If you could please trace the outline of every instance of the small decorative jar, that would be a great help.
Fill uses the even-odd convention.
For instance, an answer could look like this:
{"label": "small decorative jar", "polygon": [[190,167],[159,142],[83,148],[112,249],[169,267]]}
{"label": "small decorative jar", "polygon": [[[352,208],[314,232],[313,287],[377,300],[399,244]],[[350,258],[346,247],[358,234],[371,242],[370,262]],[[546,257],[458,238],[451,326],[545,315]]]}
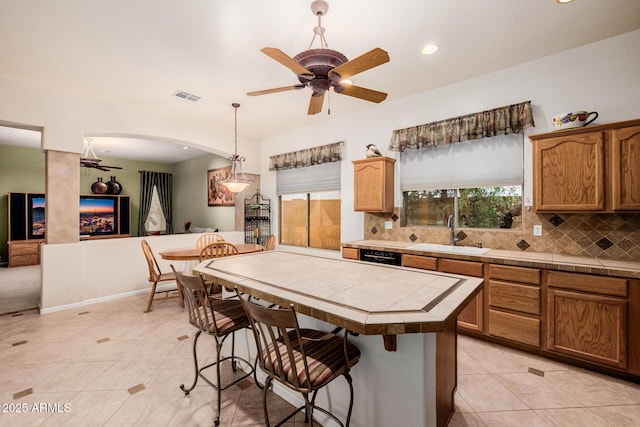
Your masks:
{"label": "small decorative jar", "polygon": [[92,183],[91,190],[93,194],[107,194],[108,192],[108,187],[107,183],[103,182],[102,177],[98,177],[96,182]]}
{"label": "small decorative jar", "polygon": [[108,189],[108,194],[117,195],[121,193],[122,191],[122,186],[118,181],[117,183],[116,178],[115,176],[111,176],[111,180],[107,183],[106,182]]}

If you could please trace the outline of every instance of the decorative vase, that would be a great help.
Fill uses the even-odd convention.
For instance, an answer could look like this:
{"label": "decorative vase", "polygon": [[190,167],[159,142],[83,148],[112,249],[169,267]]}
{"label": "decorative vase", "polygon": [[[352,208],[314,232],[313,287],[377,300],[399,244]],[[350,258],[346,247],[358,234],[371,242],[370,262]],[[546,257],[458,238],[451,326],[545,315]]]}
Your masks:
{"label": "decorative vase", "polygon": [[92,183],[91,190],[93,194],[107,194],[108,192],[108,184],[102,181],[102,177],[98,177],[96,182]]}
{"label": "decorative vase", "polygon": [[108,188],[108,194],[117,195],[121,193],[122,189],[122,185],[118,182],[116,181],[115,176],[111,176],[111,180],[110,181],[106,183]]}

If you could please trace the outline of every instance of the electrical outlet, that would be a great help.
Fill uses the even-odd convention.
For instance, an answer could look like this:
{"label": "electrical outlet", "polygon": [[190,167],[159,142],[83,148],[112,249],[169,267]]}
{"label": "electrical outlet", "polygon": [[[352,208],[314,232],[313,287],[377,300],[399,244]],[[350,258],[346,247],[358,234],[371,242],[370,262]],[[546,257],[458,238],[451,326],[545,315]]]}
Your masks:
{"label": "electrical outlet", "polygon": [[533,228],[533,235],[536,236],[542,236],[542,225],[534,225]]}
{"label": "electrical outlet", "polygon": [[388,230],[393,228],[392,221],[385,221],[385,225],[384,223],[385,229],[389,229]]}

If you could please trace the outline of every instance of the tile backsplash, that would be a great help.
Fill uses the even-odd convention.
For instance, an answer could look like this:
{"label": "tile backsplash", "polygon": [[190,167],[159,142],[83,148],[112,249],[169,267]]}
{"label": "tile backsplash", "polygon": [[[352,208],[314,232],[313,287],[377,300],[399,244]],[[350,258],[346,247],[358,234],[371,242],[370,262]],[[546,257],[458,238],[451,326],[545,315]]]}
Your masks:
{"label": "tile backsplash", "polygon": [[[526,209],[523,213],[523,229],[493,229],[489,230],[456,228],[456,233],[459,240],[457,244],[463,246],[471,246],[481,243],[485,248],[551,253],[631,261],[640,261],[640,214],[635,213],[623,214],[537,214]],[[449,244],[449,230],[443,227],[400,227],[401,208],[395,207],[393,213],[365,213],[364,228],[364,239],[404,241],[412,241],[416,243],[432,243]],[[542,236],[533,236],[533,225],[542,225],[543,231]],[[385,221],[391,221],[393,229],[384,229]]]}

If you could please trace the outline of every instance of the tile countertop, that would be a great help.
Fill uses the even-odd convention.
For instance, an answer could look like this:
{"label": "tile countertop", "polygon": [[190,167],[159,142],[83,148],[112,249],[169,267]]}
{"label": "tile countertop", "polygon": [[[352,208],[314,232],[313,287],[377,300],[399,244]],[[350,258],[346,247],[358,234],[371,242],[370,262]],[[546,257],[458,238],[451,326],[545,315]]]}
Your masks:
{"label": "tile countertop", "polygon": [[627,278],[640,279],[640,262],[617,261],[615,260],[564,255],[548,253],[526,252],[492,249],[481,255],[476,255],[409,249],[407,248],[415,243],[407,242],[380,240],[362,240],[342,243],[342,247],[391,251],[395,251],[408,254],[475,261],[506,265],[539,268],[562,271],[613,276]]}

